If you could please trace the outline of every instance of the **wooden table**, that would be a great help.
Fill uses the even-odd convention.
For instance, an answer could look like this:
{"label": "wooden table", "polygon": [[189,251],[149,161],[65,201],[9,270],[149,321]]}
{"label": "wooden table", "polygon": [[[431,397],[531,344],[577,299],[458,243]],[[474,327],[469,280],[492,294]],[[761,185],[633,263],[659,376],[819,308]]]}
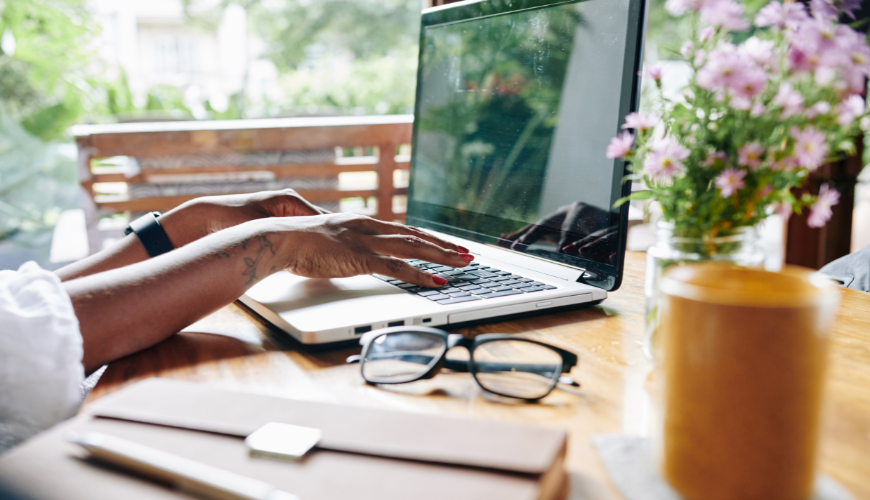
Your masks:
{"label": "wooden table", "polygon": [[[223,388],[292,398],[405,411],[431,413],[562,427],[569,432],[568,468],[572,483],[571,499],[620,499],[589,442],[589,435],[600,433],[648,434],[651,407],[644,386],[652,367],[642,354],[645,254],[628,252],[623,286],[599,306],[457,330],[468,335],[496,332],[525,334],[570,349],[580,355],[580,364],[572,374],[583,386],[576,391],[556,391],[540,404],[514,404],[496,401],[481,392],[468,374],[442,374],[432,380],[385,388],[370,387],[362,381],[358,365],[345,365],[345,357],[358,352],[358,348],[312,352],[271,327],[239,305],[228,306],[159,345],[110,364],[89,398],[89,402],[149,376],[197,381]],[[856,499],[870,499],[870,294],[844,289],[838,322],[832,336],[830,380],[820,467],[855,494]]]}

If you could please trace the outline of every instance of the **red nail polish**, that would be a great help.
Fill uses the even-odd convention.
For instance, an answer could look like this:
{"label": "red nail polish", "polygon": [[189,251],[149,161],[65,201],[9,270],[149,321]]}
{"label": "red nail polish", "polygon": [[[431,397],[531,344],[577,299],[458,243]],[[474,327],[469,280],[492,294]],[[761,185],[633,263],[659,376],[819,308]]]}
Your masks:
{"label": "red nail polish", "polygon": [[433,282],[440,286],[447,284],[448,280],[439,276],[433,276],[432,278]]}
{"label": "red nail polish", "polygon": [[470,251],[464,247],[457,245],[457,251],[463,254],[467,254],[471,252]]}
{"label": "red nail polish", "polygon": [[466,262],[470,262],[474,260],[474,256],[470,254],[466,253],[462,253],[464,254],[460,254],[460,258],[464,261]]}

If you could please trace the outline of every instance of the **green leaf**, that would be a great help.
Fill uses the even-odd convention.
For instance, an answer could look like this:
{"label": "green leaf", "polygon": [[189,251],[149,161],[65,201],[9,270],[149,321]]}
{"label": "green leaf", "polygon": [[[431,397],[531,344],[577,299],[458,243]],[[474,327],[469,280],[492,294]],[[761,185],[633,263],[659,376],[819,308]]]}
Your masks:
{"label": "green leaf", "polygon": [[645,190],[643,191],[638,191],[634,192],[627,196],[623,197],[619,199],[613,204],[613,208],[618,208],[625,203],[632,200],[640,200],[653,198],[655,193],[651,190]]}
{"label": "green leaf", "polygon": [[48,140],[56,138],[61,135],[68,121],[68,115],[66,107],[61,103],[38,110],[26,118],[21,122],[22,127],[32,134],[44,140]]}

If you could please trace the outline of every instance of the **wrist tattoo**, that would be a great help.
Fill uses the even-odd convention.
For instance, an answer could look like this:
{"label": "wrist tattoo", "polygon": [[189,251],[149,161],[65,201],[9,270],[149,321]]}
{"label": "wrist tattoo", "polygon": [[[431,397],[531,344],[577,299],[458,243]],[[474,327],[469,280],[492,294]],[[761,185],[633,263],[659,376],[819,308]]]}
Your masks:
{"label": "wrist tattoo", "polygon": [[[246,251],[249,247],[256,248],[254,256],[244,256],[243,259],[245,269],[241,274],[248,277],[246,284],[251,284],[258,280],[257,269],[264,256],[270,254],[275,257],[276,253],[273,245],[266,234],[262,234],[231,245],[226,250],[220,249],[212,253],[216,259],[230,258],[229,248],[240,248]],[[271,266],[270,272],[275,271],[275,266]]]}

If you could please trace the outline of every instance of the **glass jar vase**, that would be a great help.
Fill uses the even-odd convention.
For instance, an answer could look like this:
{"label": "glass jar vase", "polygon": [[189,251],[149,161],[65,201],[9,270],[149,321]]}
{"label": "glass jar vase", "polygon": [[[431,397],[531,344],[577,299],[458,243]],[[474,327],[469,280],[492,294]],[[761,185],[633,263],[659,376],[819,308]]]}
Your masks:
{"label": "glass jar vase", "polygon": [[744,267],[763,268],[765,257],[758,240],[758,233],[756,227],[740,227],[712,238],[682,234],[686,232],[676,229],[672,222],[658,221],[655,242],[647,251],[646,274],[645,278],[646,322],[644,353],[651,361],[657,358],[656,330],[659,324],[659,285],[663,272],[672,265],[706,261],[717,261],[729,263]]}

